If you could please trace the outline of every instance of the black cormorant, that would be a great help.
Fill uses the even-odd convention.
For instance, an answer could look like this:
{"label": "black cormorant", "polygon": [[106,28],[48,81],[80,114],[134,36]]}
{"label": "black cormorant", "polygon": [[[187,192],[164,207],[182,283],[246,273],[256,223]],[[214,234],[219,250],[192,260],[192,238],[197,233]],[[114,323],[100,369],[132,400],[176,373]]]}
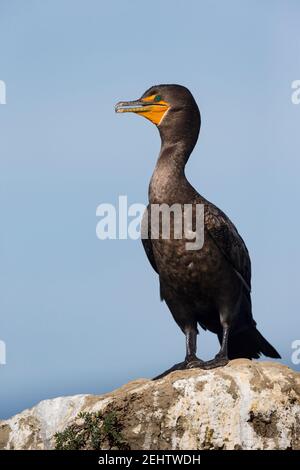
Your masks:
{"label": "black cormorant", "polygon": [[[160,85],[151,87],[136,101],[119,102],[116,106],[116,112],[134,112],[147,118],[157,126],[161,137],[161,150],[149,186],[149,205],[143,224],[148,223],[149,234],[151,230],[151,207],[155,205],[191,204],[194,209],[197,204],[204,204],[204,243],[201,249],[195,250],[187,249],[186,238],[176,239],[174,235],[167,239],[162,237],[142,239],[143,245],[150,263],[159,276],[161,297],[167,304],[176,322],[186,336],[186,356],[183,362],[175,365],[164,373],[159,378],[174,370],[198,367],[206,369],[226,365],[229,359],[238,358],[259,358],[261,354],[274,358],[280,358],[279,354],[257,330],[251,307],[251,265],[248,251],[236,228],[227,216],[218,208],[198,193],[187,180],[184,170],[189,157],[198,139],[201,121],[199,109],[190,91],[182,85]],[[213,360],[204,362],[196,356],[196,342],[199,324],[203,328],[217,334],[221,347],[219,352]]]}

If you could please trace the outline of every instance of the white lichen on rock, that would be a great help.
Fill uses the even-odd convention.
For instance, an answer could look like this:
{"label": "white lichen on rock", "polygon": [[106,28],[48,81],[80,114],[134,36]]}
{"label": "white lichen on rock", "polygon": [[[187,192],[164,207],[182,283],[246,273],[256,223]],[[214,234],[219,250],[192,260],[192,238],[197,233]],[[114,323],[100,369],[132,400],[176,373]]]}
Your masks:
{"label": "white lichen on rock", "polygon": [[131,449],[184,449],[300,449],[300,374],[278,363],[272,362],[259,362],[240,359],[232,361],[225,367],[208,371],[201,370],[177,371],[158,381],[152,381],[144,379],[131,382],[117,390],[103,396],[79,395],[48,400],[5,421],[0,421],[0,449],[53,449],[55,445],[54,434],[61,431],[74,422],[79,412],[114,412],[122,426],[122,435]]}

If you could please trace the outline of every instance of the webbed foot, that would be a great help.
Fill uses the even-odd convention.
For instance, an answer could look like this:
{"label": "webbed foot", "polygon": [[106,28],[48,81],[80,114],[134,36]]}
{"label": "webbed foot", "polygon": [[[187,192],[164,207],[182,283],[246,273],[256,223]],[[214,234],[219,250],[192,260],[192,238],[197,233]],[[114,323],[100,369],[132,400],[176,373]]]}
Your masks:
{"label": "webbed foot", "polygon": [[201,368],[205,362],[195,356],[193,357],[175,365],[167,370],[161,374],[153,378],[152,380],[156,380],[160,379],[164,377],[170,373],[177,370],[183,370],[192,369],[197,367]]}
{"label": "webbed foot", "polygon": [[229,360],[227,356],[219,355],[217,354],[214,359],[207,361],[203,362],[201,366],[198,367],[202,367],[200,368],[207,370],[216,368],[221,367],[223,367],[228,364]]}

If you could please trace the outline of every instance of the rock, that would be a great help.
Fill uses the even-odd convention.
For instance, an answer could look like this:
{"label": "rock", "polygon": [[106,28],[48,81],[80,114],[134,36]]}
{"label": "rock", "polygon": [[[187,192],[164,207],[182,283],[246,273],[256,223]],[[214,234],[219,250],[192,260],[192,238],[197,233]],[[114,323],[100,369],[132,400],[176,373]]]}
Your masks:
{"label": "rock", "polygon": [[[0,421],[0,449],[54,449],[56,444],[54,433],[62,431],[72,424],[74,430],[83,426],[83,417],[77,418],[79,412],[100,412],[102,416],[114,413],[127,448],[136,449],[166,449],[300,449],[300,374],[278,363],[272,362],[260,362],[238,359],[231,362],[225,367],[207,371],[198,369],[187,371],[177,371],[158,381],[152,381],[143,379],[131,382],[117,390],[103,396],[78,395],[47,400],[5,421]],[[102,448],[109,446],[108,440]],[[120,448],[114,444],[112,448]]]}

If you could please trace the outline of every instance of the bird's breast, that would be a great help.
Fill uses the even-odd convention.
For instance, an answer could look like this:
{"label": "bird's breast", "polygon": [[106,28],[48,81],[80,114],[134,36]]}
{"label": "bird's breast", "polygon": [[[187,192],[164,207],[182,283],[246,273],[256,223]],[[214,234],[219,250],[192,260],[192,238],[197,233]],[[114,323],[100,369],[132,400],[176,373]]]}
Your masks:
{"label": "bird's breast", "polygon": [[200,250],[188,250],[186,247],[187,239],[152,240],[153,251],[160,275],[174,286],[178,285],[178,287],[194,285],[202,286],[203,289],[210,289],[217,282],[221,274],[223,266],[223,260],[218,249],[211,240],[204,237],[204,243]]}

